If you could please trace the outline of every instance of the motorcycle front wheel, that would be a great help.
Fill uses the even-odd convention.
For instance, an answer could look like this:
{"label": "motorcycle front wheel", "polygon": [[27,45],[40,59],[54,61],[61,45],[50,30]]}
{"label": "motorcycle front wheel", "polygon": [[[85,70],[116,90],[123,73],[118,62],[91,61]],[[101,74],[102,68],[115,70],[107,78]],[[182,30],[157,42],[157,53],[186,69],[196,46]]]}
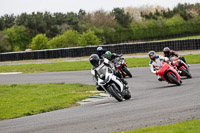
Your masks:
{"label": "motorcycle front wheel", "polygon": [[171,73],[168,75],[168,79],[176,84],[176,85],[180,86],[181,85],[181,81],[180,83],[175,76]]}
{"label": "motorcycle front wheel", "polygon": [[130,78],[132,78],[132,74],[130,72],[125,65],[122,69]]}
{"label": "motorcycle front wheel", "polygon": [[126,90],[126,94],[124,95],[124,99],[127,100],[129,100],[131,98],[131,94],[129,90]]}
{"label": "motorcycle front wheel", "polygon": [[186,76],[188,77],[186,78],[192,78],[191,74],[186,70],[183,68],[179,69],[181,70],[183,75]]}
{"label": "motorcycle front wheel", "polygon": [[123,98],[120,91],[118,89],[115,84],[112,84],[108,89],[108,91],[114,98],[120,102],[123,101]]}

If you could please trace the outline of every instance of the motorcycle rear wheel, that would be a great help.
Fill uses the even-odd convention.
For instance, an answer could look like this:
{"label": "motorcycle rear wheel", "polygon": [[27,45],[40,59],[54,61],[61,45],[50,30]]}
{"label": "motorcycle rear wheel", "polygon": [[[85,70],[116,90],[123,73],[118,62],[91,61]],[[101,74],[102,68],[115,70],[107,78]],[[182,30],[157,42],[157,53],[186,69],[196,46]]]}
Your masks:
{"label": "motorcycle rear wheel", "polygon": [[173,82],[177,85],[180,86],[181,84],[182,83],[178,81],[172,74],[171,72],[168,76],[168,79]]}
{"label": "motorcycle rear wheel", "polygon": [[123,101],[123,98],[121,94],[117,88],[115,84],[112,84],[108,89],[110,90],[108,90],[111,95],[117,100],[120,102]]}

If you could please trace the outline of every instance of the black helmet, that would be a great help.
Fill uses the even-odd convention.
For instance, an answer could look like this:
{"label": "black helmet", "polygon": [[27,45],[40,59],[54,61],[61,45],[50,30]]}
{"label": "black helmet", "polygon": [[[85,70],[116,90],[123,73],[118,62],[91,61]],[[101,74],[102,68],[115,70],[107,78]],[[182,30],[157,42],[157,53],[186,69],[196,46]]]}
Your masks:
{"label": "black helmet", "polygon": [[96,54],[92,54],[89,58],[89,60],[92,65],[96,67],[99,65],[99,56]]}
{"label": "black helmet", "polygon": [[165,56],[169,56],[170,52],[170,49],[167,47],[166,46],[163,50],[163,51],[165,55]]}
{"label": "black helmet", "polygon": [[155,60],[156,56],[156,55],[155,51],[150,51],[148,55],[150,56],[148,57],[152,60]]}

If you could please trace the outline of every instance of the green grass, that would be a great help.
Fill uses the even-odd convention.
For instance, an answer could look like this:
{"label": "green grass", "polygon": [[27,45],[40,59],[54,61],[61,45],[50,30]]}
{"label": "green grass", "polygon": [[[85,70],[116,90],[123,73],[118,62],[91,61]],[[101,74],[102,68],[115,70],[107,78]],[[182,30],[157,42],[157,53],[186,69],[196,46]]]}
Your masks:
{"label": "green grass", "polygon": [[[177,40],[190,39],[195,39],[200,38],[200,35],[195,35],[197,36],[190,36],[177,38],[168,39],[162,40],[154,40],[157,41],[166,41]],[[154,41],[149,41],[152,42]]]}
{"label": "green grass", "polygon": [[19,117],[31,115],[50,111],[74,106],[79,105],[77,102],[88,97],[97,94],[88,92],[89,91],[96,90],[96,87],[94,85],[74,84],[33,84],[17,85],[13,84],[11,85],[0,85],[0,120],[2,120]]}
{"label": "green grass", "polygon": [[[89,61],[77,61],[73,62],[61,62],[53,63],[35,64],[17,65],[4,65],[0,66],[0,73],[7,72],[17,72],[30,73],[47,72],[65,71],[71,71],[86,70],[90,70],[92,67]],[[135,67],[148,66],[149,64],[149,59],[148,57],[142,58],[138,58],[132,57],[134,58],[127,58],[126,60],[128,67]],[[184,56],[186,59],[187,63],[191,64],[196,63],[200,63],[200,54],[196,54],[194,55],[184,55]]]}
{"label": "green grass", "polygon": [[200,55],[199,54],[193,55],[189,54],[191,55],[183,55],[183,58],[184,56],[188,64],[195,64],[196,62],[196,64],[199,63],[200,63]]}
{"label": "green grass", "polygon": [[191,120],[189,121],[181,122],[174,124],[160,126],[156,126],[144,128],[134,130],[125,132],[119,132],[122,133],[199,133],[200,131],[200,120]]}
{"label": "green grass", "polygon": [[89,61],[75,61],[73,62],[63,62],[51,63],[35,64],[16,65],[6,65],[0,66],[0,72],[17,72],[30,73],[47,72],[64,71],[73,71],[84,70],[88,70],[92,67]]}

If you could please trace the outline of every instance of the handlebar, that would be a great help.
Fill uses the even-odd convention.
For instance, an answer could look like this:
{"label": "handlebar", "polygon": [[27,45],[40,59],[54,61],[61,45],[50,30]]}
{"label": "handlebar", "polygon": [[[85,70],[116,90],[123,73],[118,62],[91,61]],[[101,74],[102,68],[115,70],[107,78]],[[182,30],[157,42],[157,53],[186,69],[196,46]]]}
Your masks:
{"label": "handlebar", "polygon": [[122,57],[123,56],[122,52],[119,56]]}

